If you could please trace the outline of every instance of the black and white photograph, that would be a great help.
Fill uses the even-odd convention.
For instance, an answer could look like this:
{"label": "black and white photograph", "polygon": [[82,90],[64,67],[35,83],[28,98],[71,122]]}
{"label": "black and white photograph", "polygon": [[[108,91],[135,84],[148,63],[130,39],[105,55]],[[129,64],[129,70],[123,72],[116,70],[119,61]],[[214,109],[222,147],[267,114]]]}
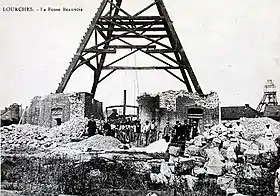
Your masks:
{"label": "black and white photograph", "polygon": [[0,196],[6,196],[176,196],[280,196],[280,0],[93,0],[0,0],[0,85],[1,183]]}

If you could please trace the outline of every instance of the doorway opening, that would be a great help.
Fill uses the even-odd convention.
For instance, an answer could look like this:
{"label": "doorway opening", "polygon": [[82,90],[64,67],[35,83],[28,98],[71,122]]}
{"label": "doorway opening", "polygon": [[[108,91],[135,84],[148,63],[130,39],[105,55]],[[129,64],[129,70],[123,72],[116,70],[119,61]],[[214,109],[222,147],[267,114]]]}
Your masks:
{"label": "doorway opening", "polygon": [[61,119],[62,118],[58,118],[54,119],[56,120],[56,125],[59,126],[60,126],[62,122]]}

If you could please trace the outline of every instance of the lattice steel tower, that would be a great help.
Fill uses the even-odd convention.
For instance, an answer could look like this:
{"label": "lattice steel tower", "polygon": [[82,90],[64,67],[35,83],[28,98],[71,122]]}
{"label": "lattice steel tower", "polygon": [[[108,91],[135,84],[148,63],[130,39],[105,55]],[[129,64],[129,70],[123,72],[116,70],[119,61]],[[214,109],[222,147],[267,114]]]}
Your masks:
{"label": "lattice steel tower", "polygon": [[[170,74],[180,81],[184,83],[189,92],[195,92],[204,95],[187,57],[164,4],[162,0],[151,0],[152,3],[143,8],[138,12],[132,14],[122,8],[122,0],[102,0],[101,4],[82,39],[78,48],[55,93],[63,92],[73,72],[83,65],[87,65],[94,73],[94,79],[91,91],[94,98],[98,84],[108,77],[114,72],[118,70],[163,70]],[[151,66],[147,65],[141,66],[137,65],[131,66],[112,66],[136,52],[141,52],[155,59],[159,62],[159,66]],[[118,54],[117,59],[109,63],[105,61],[108,55],[115,55],[121,50],[126,50],[128,53],[122,56]],[[149,9],[156,9],[156,15],[151,16],[146,14]],[[170,70],[180,70],[180,77]],[[133,1],[126,0],[127,4]],[[106,71],[104,76],[100,75]]]}
{"label": "lattice steel tower", "polygon": [[257,108],[257,111],[262,112],[263,112],[266,106],[269,105],[276,106],[278,104],[277,101],[277,90],[275,84],[271,81],[273,80],[267,80],[267,81],[264,87],[264,94],[262,99]]}

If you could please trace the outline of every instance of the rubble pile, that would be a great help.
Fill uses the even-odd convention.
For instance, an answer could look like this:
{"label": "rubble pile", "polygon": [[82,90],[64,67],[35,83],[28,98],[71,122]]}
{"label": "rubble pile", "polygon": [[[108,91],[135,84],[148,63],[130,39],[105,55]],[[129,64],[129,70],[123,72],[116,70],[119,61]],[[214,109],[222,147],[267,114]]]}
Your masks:
{"label": "rubble pile", "polygon": [[168,141],[167,143],[164,139],[160,139],[152,143],[145,147],[134,147],[128,150],[131,152],[138,152],[155,153],[165,153],[167,150],[169,145]]}
{"label": "rubble pile", "polygon": [[[176,147],[171,146],[169,150],[170,156],[169,164],[170,163],[174,164],[178,174],[179,173],[184,177],[197,180],[200,175],[208,176],[216,176],[216,182],[222,190],[237,192],[235,185],[235,181],[239,174],[237,168],[242,166],[242,172],[246,173],[242,176],[247,179],[249,184],[254,182],[254,179],[260,178],[262,170],[266,170],[268,167],[273,156],[276,156],[277,152],[277,147],[274,140],[280,135],[280,123],[267,118],[248,119],[244,118],[240,120],[245,129],[238,129],[236,124],[232,127],[227,128],[222,124],[217,125],[212,127],[193,139],[187,142],[185,147],[184,156],[179,155],[178,151],[174,150]],[[265,125],[270,124],[273,131],[273,135],[267,135],[268,131],[265,131]]]}
{"label": "rubble pile", "polygon": [[270,118],[264,117],[262,118],[241,118],[240,121],[242,125],[246,128],[246,132],[244,134],[245,138],[249,140],[254,140],[262,135],[265,127],[268,123],[273,131],[274,137],[276,137],[280,136],[280,123]]}
{"label": "rubble pile", "polygon": [[161,140],[158,140],[148,145],[145,149],[146,152],[149,153],[162,153],[166,152],[166,151],[168,147],[169,143],[168,143],[163,139],[159,139]]}
{"label": "rubble pile", "polygon": [[85,127],[87,123],[87,118],[73,118],[73,120],[67,122],[62,124],[62,125],[51,128],[47,128],[28,124],[20,125],[12,125],[0,128],[1,134],[1,150],[7,153],[17,151],[25,151],[29,152],[38,150],[42,150],[55,147],[60,145],[82,137],[83,132],[85,131]]}
{"label": "rubble pile", "polygon": [[113,137],[109,136],[98,135],[94,135],[94,136],[88,138],[76,143],[70,144],[69,145],[70,148],[76,150],[85,150],[89,151],[94,150],[108,150],[117,149],[120,144],[122,144],[119,140]]}

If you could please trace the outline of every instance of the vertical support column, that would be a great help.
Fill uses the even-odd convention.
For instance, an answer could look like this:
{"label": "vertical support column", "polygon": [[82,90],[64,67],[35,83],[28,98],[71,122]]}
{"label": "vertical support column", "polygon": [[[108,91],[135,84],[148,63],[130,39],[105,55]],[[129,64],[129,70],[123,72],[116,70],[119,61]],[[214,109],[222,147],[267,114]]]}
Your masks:
{"label": "vertical support column", "polygon": [[124,97],[123,110],[123,118],[125,121],[126,117],[126,90],[124,90]]}
{"label": "vertical support column", "polygon": [[137,119],[139,119],[139,107],[137,107]]}
{"label": "vertical support column", "polygon": [[[94,80],[91,92],[93,95],[94,98],[95,96],[96,90],[98,85],[100,76],[102,71],[106,56],[106,53],[103,53],[101,56],[100,60],[97,64],[97,70],[95,72],[94,76]],[[107,39],[110,39],[113,33],[113,30],[109,30],[107,34]],[[108,49],[110,42],[108,42],[104,45],[103,49]],[[117,6],[120,7],[122,2],[122,0],[116,0],[117,2]],[[115,9],[114,16],[117,16],[119,12],[119,9]],[[108,28],[111,29],[109,28],[113,29],[114,25],[115,24],[110,24]]]}

